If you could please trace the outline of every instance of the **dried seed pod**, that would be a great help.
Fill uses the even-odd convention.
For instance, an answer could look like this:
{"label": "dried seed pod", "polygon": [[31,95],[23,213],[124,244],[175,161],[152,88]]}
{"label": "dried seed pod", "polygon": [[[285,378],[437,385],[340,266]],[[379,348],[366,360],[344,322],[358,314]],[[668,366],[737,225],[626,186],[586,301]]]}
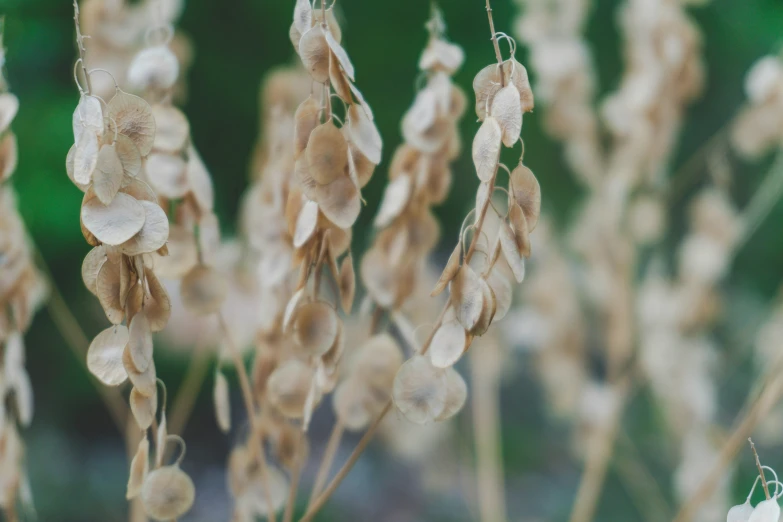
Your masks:
{"label": "dried seed pod", "polygon": [[331,31],[327,31],[325,35],[326,41],[333,55],[333,60],[335,58],[346,75],[351,81],[355,81],[355,72],[354,67],[350,60],[346,51],[342,47],[332,34]]}
{"label": "dried seed pod", "polygon": [[[334,38],[336,42],[340,43],[342,35],[340,27],[336,17],[334,7],[326,8],[326,15],[325,19],[328,31]],[[315,9],[312,13],[313,24],[322,25],[324,21],[323,12],[319,9]]]}
{"label": "dried seed pod", "polygon": [[475,105],[476,114],[480,120],[484,120],[488,113],[493,99],[502,86],[501,70],[498,64],[491,64],[482,69],[474,78],[473,85],[476,100]]}
{"label": "dried seed pod", "polygon": [[334,309],[326,303],[316,301],[302,305],[297,309],[293,324],[294,339],[308,356],[318,357],[324,354],[332,347],[338,332],[338,317]]}
{"label": "dried seed pod", "polygon": [[208,171],[196,149],[191,145],[188,149],[188,158],[186,176],[191,192],[197,203],[201,212],[207,213],[213,211],[214,207],[214,189],[211,177]]}
{"label": "dried seed pod", "polygon": [[109,205],[112,201],[120,189],[124,174],[124,170],[116,149],[115,144],[104,144],[100,149],[92,176],[95,193],[99,200],[105,205]]}
{"label": "dried seed pod", "polygon": [[[349,174],[352,180],[358,183],[359,188],[363,188],[370,180],[375,169],[376,165],[369,160],[366,156],[359,151],[355,144],[349,142],[348,162],[349,166]],[[350,134],[345,127],[343,130],[344,134],[350,137]]]}
{"label": "dried seed pod", "polygon": [[97,296],[110,322],[118,326],[124,320],[124,309],[123,304],[120,300],[120,289],[121,285],[120,268],[119,264],[109,262],[105,262],[98,271],[98,275],[96,281]]}
{"label": "dried seed pod", "polygon": [[521,208],[525,216],[529,233],[534,230],[539,220],[541,203],[541,192],[539,183],[532,171],[527,167],[520,163],[512,172],[510,178],[510,186],[513,197],[516,202]]}
{"label": "dried seed pod", "polygon": [[135,386],[131,391],[129,400],[132,413],[137,424],[141,430],[145,430],[150,427],[154,419],[157,408],[157,395],[156,393],[151,396],[144,395]]}
{"label": "dried seed pod", "polygon": [[774,497],[769,499],[759,502],[754,509],[752,514],[747,522],[774,522],[779,520],[781,511],[776,499],[778,498]]}
{"label": "dried seed pod", "polygon": [[218,427],[225,433],[229,433],[231,426],[231,415],[230,404],[229,387],[226,378],[220,370],[216,370],[213,394],[213,400]]}
{"label": "dried seed pod", "polygon": [[156,124],[149,104],[140,97],[120,91],[108,102],[108,114],[110,125],[116,125],[116,130],[119,134],[127,137],[134,143],[141,156],[147,156],[152,148],[156,131]]}
{"label": "dried seed pod", "polygon": [[509,210],[509,219],[513,228],[516,246],[520,253],[525,257],[529,257],[531,252],[531,247],[529,235],[529,229],[523,210],[518,204],[513,204]]}
{"label": "dried seed pod", "polygon": [[291,321],[294,317],[294,313],[297,309],[304,295],[304,288],[301,288],[294,293],[289,300],[287,304],[284,312],[283,321],[283,330],[286,331],[291,323]]}
{"label": "dried seed pod", "polygon": [[138,313],[130,323],[128,330],[129,335],[128,348],[131,360],[135,369],[139,372],[145,372],[153,362],[153,345],[152,334],[149,323],[144,313]]}
{"label": "dried seed pod", "polygon": [[98,136],[90,130],[83,133],[79,141],[76,145],[73,162],[73,179],[76,184],[86,185],[91,183],[93,173],[97,163],[100,145]]}
{"label": "dried seed pod", "polygon": [[411,198],[412,188],[411,176],[401,175],[388,184],[385,191],[384,196],[374,222],[374,227],[383,228],[387,226],[402,213]]}
{"label": "dried seed pod", "polygon": [[297,156],[306,149],[311,133],[319,124],[319,120],[321,109],[320,103],[311,95],[305,101],[301,103],[297,109],[294,117],[295,125],[295,153]]}
{"label": "dried seed pod", "polygon": [[729,511],[727,515],[727,522],[748,522],[754,510],[753,506],[750,503],[748,499],[744,504],[733,506]]}
{"label": "dried seed pod", "polygon": [[126,136],[118,134],[114,143],[118,157],[122,166],[124,177],[123,183],[127,183],[129,178],[134,178],[140,173],[142,165],[142,160],[140,152],[132,140]]}
{"label": "dried seed pod", "polygon": [[[70,148],[66,158],[66,171],[69,178],[79,190],[86,193],[89,188],[89,183],[86,184],[77,182],[75,178],[75,158],[77,146],[75,144]],[[8,137],[4,138],[0,144],[0,150],[8,146],[13,146],[13,154],[16,155],[16,147],[15,138],[10,132],[7,136],[11,136],[10,141]],[[0,152],[0,158],[6,158],[4,159],[0,159],[3,163],[2,171],[10,170],[11,164],[6,168],[8,162],[9,154]],[[15,158],[12,163],[16,163]],[[13,144],[9,142],[13,140]],[[1,175],[0,179],[4,179]],[[9,141],[8,145],[5,144]]]}
{"label": "dried seed pod", "polygon": [[456,276],[460,268],[460,262],[462,251],[462,241],[460,240],[455,247],[447,262],[446,266],[441,274],[439,279],[431,293],[431,297],[438,296]]}
{"label": "dried seed pod", "polygon": [[89,198],[89,193],[85,197],[81,212],[81,218],[84,225],[97,239],[106,244],[114,246],[119,245],[128,240],[141,230],[145,220],[145,211],[141,204],[131,196],[123,193],[118,193],[109,205],[105,205],[96,197]]}
{"label": "dried seed pod", "polygon": [[168,438],[168,432],[166,414],[165,403],[162,410],[161,418],[156,435],[155,454],[155,468],[162,466],[164,456],[166,447],[166,442]]}
{"label": "dried seed pod", "polygon": [[337,366],[341,360],[345,347],[342,322],[338,321],[338,325],[337,334],[333,343],[329,350],[321,357],[321,361],[324,367],[327,371],[333,371],[337,369]]}
{"label": "dried seed pod", "polygon": [[480,336],[484,334],[492,323],[495,314],[496,306],[495,297],[490,286],[488,284],[484,278],[479,278],[482,292],[482,309],[480,317],[475,326],[471,329],[469,333],[474,336]]}
{"label": "dried seed pod", "polygon": [[[82,95],[72,118],[72,125],[74,137],[74,142],[78,145],[85,134],[89,135],[94,134],[98,137],[102,136],[104,132],[104,121],[101,103],[97,97],[89,95]],[[3,113],[5,118],[10,117],[3,129],[10,123],[18,108],[18,100],[16,106],[13,110],[13,115],[8,112]]]}
{"label": "dried seed pod", "polygon": [[148,292],[144,294],[143,305],[146,316],[149,321],[152,332],[157,332],[162,330],[168,322],[171,312],[171,302],[165,288],[151,269],[145,267],[144,272],[148,288]]}
{"label": "dried seed pod", "polygon": [[306,244],[313,236],[317,230],[319,209],[317,203],[311,200],[307,200],[300,210],[296,223],[293,240],[293,247],[300,248]]}
{"label": "dried seed pod", "polygon": [[361,208],[361,198],[360,193],[349,177],[344,176],[327,185],[317,185],[315,188],[315,198],[321,211],[327,219],[340,228],[347,229],[352,227],[359,215]]}
{"label": "dried seed pod", "polygon": [[508,312],[511,306],[513,297],[511,283],[500,271],[496,266],[491,271],[486,281],[492,291],[496,305],[493,321],[498,321],[504,318]]}
{"label": "dried seed pod", "polygon": [[135,88],[142,91],[151,89],[168,90],[174,85],[179,75],[179,62],[175,54],[166,46],[161,45],[147,48],[137,53],[129,67],[127,76],[130,84]]}
{"label": "dried seed pod", "polygon": [[108,386],[119,386],[127,380],[128,375],[123,365],[122,358],[124,350],[129,340],[129,329],[123,325],[116,325],[106,329],[97,335],[90,344],[87,354],[87,366],[89,370],[99,381]]}
{"label": "dried seed pod", "polygon": [[342,309],[346,314],[350,315],[354,299],[356,286],[355,277],[355,272],[353,264],[352,256],[348,255],[342,261],[339,272],[338,283],[341,300]]}
{"label": "dried seed pod", "polygon": [[365,429],[372,420],[372,413],[367,406],[367,389],[363,382],[355,378],[348,378],[339,384],[333,396],[333,408],[336,416],[345,428],[350,431],[359,431]]}
{"label": "dried seed pod", "polygon": [[157,104],[151,108],[155,123],[155,130],[153,146],[154,150],[167,153],[174,154],[184,150],[190,138],[190,126],[186,117],[178,108],[171,105],[167,105]]}
{"label": "dried seed pod", "polygon": [[444,411],[448,392],[448,382],[444,371],[433,366],[429,357],[416,355],[403,364],[395,377],[393,389],[393,398],[396,406],[408,420],[417,424],[425,424],[433,421]]}
{"label": "dried seed pod", "polygon": [[350,82],[341,68],[338,59],[331,59],[329,66],[329,71],[330,83],[335,92],[341,99],[347,103],[352,103],[353,100],[351,95]]}
{"label": "dried seed pod", "polygon": [[184,197],[190,189],[187,176],[187,164],[181,156],[164,153],[151,153],[147,159],[146,166],[149,182],[158,194],[169,199],[180,199]]}
{"label": "dried seed pod", "polygon": [[420,70],[443,70],[450,74],[455,73],[461,66],[464,60],[464,53],[461,47],[436,37],[430,39],[427,47],[420,57],[419,66]]}
{"label": "dried seed pod", "polygon": [[381,160],[382,144],[382,139],[373,121],[361,107],[354,104],[349,107],[348,114],[348,120],[347,125],[350,135],[350,140],[367,159],[377,166]]}
{"label": "dried seed pod", "polygon": [[464,328],[469,331],[474,328],[481,315],[483,304],[482,285],[479,277],[469,265],[462,265],[457,274],[450,284],[451,298],[451,302],[457,319]]}
{"label": "dried seed pod", "polygon": [[307,397],[314,374],[313,370],[307,365],[296,359],[292,359],[281,364],[270,376],[267,386],[267,392],[271,404],[279,410],[281,414],[288,418],[295,419],[302,418]]}
{"label": "dried seed pod", "polygon": [[[137,393],[150,397],[155,397],[157,393],[157,377],[154,362],[149,365],[145,371],[139,371],[135,366],[131,357],[130,349],[127,346],[123,352],[122,361],[126,372]],[[137,313],[134,317],[141,314]]]}
{"label": "dried seed pod", "polygon": [[511,83],[502,88],[495,96],[491,106],[491,116],[497,120],[502,132],[502,138],[503,144],[507,147],[513,147],[515,143],[519,140],[522,126],[522,110],[519,92],[513,83]]}
{"label": "dried seed pod", "polygon": [[325,83],[329,81],[329,58],[330,50],[323,29],[319,24],[304,32],[299,42],[298,52],[303,64],[314,80],[319,83]]}
{"label": "dried seed pod", "polygon": [[127,194],[135,199],[139,201],[147,201],[155,203],[159,203],[157,196],[149,185],[145,182],[137,178],[126,179],[124,185],[120,190],[120,192]]}
{"label": "dried seed pod", "polygon": [[129,477],[126,490],[126,499],[129,500],[138,496],[141,492],[145,480],[149,471],[149,442],[145,434],[140,441],[131,463]]}
{"label": "dried seed pod", "polygon": [[502,222],[499,227],[498,233],[503,254],[513,274],[516,281],[520,283],[524,280],[525,272],[525,265],[524,260],[521,254],[518,250],[514,232],[508,223]]}
{"label": "dried seed pod", "polygon": [[98,274],[104,262],[106,262],[106,255],[104,251],[104,247],[102,245],[92,248],[83,261],[82,268],[82,278],[86,287],[91,293],[97,297],[97,280]]}
{"label": "dried seed pod", "polygon": [[315,181],[322,185],[328,184],[347,173],[348,153],[348,144],[340,131],[331,120],[318,126],[311,132],[306,150],[309,171]]}
{"label": "dried seed pod", "polygon": [[180,290],[184,306],[191,312],[198,315],[209,315],[219,312],[227,294],[227,284],[224,277],[211,267],[202,265],[196,265],[183,277]]}
{"label": "dried seed pod", "polygon": [[129,240],[121,245],[121,249],[123,253],[129,256],[134,256],[154,252],[166,245],[169,235],[169,226],[168,217],[157,203],[146,201],[139,201],[145,212],[145,220],[144,224],[139,232]]}
{"label": "dried seed pod", "polygon": [[461,375],[453,368],[448,368],[445,373],[447,388],[446,399],[444,408],[440,415],[435,420],[440,422],[449,419],[458,413],[463,407],[466,401],[467,395],[467,387],[465,382]]}
{"label": "dried seed pod", "polygon": [[448,368],[454,365],[461,357],[467,347],[467,335],[463,326],[455,319],[450,321],[444,321],[435,333],[428,353],[433,365],[438,368]]}
{"label": "dried seed pod", "polygon": [[404,356],[397,342],[389,334],[378,334],[365,341],[360,348],[354,373],[358,379],[375,388],[386,391],[391,388],[396,374],[403,362]]}
{"label": "dried seed pod", "polygon": [[497,120],[493,117],[487,117],[474,138],[472,149],[472,156],[478,177],[483,182],[489,182],[494,176],[498,167],[501,144],[501,129]]}
{"label": "dried seed pod", "polygon": [[142,504],[147,515],[154,520],[163,522],[179,518],[191,509],[195,498],[195,487],[189,476],[180,469],[178,465],[160,467],[152,472],[146,477],[141,494]]}

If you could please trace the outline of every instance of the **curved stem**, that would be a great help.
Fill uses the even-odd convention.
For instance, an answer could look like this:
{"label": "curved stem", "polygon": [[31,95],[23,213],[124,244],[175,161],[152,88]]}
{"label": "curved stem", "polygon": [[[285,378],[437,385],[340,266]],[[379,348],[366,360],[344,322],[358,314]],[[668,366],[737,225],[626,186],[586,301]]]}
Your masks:
{"label": "curved stem", "polygon": [[344,425],[338,418],[333,428],[319,467],[308,504],[308,510],[313,503],[321,491],[328,478],[329,473],[344,433]]}

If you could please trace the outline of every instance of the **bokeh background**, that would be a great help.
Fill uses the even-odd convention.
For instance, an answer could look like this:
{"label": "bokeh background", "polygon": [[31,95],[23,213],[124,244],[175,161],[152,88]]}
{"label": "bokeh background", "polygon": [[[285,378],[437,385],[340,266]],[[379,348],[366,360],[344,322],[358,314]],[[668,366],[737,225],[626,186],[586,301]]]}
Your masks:
{"label": "bokeh background", "polygon": [[[86,291],[78,274],[87,248],[77,225],[81,195],[67,178],[64,167],[66,153],[72,143],[71,116],[78,99],[71,72],[75,54],[71,3],[67,0],[0,0],[0,14],[6,14],[7,77],[22,106],[13,126],[20,148],[18,169],[13,179],[22,215],[69,306],[88,335],[98,333],[106,322],[97,301]],[[288,38],[293,0],[189,0],[179,27],[191,37],[196,55],[188,76],[189,94],[184,109],[191,122],[193,138],[215,180],[217,212],[227,237],[235,234],[240,197],[248,185],[251,152],[259,131],[259,86],[267,70],[296,59]],[[31,479],[39,520],[46,522],[111,522],[125,519],[126,450],[82,367],[69,350],[45,308],[38,314],[27,337],[28,365],[35,392],[35,421],[26,433]],[[354,235],[354,251],[360,255],[371,238],[369,224],[380,200],[392,151],[400,142],[399,120],[413,99],[418,57],[427,39],[424,24],[431,8],[426,0],[338,0],[343,16],[344,44],[356,67],[357,83],[373,108],[384,142],[384,160],[364,194],[367,204]],[[534,373],[526,368],[526,354],[514,351],[502,390],[502,435],[508,508],[511,520],[565,520],[579,479],[580,465],[568,456],[569,428],[548,418]],[[702,99],[690,107],[674,165],[684,161],[730,119],[741,102],[743,76],[755,59],[778,48],[783,27],[782,0],[716,0],[692,12],[703,32],[709,82]],[[476,519],[470,476],[470,422],[461,419],[453,455],[465,470],[466,482],[436,493],[427,490],[416,466],[397,460],[377,446],[371,449],[318,520],[378,521],[464,521]],[[206,384],[184,435],[190,446],[186,466],[200,488],[196,507],[182,522],[228,520],[229,500],[224,477],[225,459],[234,440],[219,433],[212,413],[210,384]],[[562,160],[561,148],[543,133],[538,113],[525,116],[526,163],[536,172],[542,186],[544,211],[561,228],[575,215],[582,193]],[[732,269],[730,293],[739,299],[765,301],[775,295],[783,273],[783,244],[780,233],[783,205],[779,206],[743,250]],[[464,48],[467,60],[455,79],[468,93],[475,73],[494,59],[482,0],[440,0],[450,38]],[[586,34],[594,50],[601,94],[614,88],[620,78],[622,51],[615,24],[618,0],[596,0]],[[643,391],[631,410],[631,437],[670,502],[670,462],[653,425],[661,420]],[[443,226],[442,248],[450,250],[464,214],[473,203],[477,181],[467,151],[456,164],[452,195],[436,212]],[[599,507],[598,520],[639,520],[641,515],[612,469]],[[159,374],[172,390],[182,381],[186,357],[156,347]],[[734,188],[737,202],[746,202],[765,169],[763,164],[737,173]],[[493,0],[497,29],[510,32],[519,6],[510,0]],[[734,379],[725,383],[728,400],[741,402],[749,371],[733,371]],[[737,478],[737,498],[744,497],[753,475],[750,458]],[[477,127],[469,113],[462,123],[463,136],[473,136]],[[316,438],[325,439],[328,421],[316,425]],[[783,456],[768,452],[768,464],[783,463]],[[674,223],[684,210],[673,201]],[[518,56],[524,64],[527,52],[521,44]],[[698,187],[698,176],[685,195]]]}

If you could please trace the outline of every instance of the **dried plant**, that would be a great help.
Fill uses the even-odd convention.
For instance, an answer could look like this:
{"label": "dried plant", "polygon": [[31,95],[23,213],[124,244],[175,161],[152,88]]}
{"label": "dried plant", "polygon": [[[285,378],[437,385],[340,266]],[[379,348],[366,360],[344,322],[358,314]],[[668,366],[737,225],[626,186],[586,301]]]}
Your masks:
{"label": "dried plant", "polygon": [[23,337],[30,326],[34,314],[46,296],[46,285],[33,260],[33,255],[24,225],[16,205],[16,197],[9,181],[17,166],[17,140],[10,127],[19,109],[19,99],[10,92],[4,75],[5,51],[2,45],[3,20],[0,18],[0,352],[1,356],[0,369],[0,510],[6,521],[15,522],[19,520],[19,507],[32,512],[32,495],[25,466],[25,446],[19,429],[29,427],[33,416],[33,391],[28,373],[25,367],[25,349]]}

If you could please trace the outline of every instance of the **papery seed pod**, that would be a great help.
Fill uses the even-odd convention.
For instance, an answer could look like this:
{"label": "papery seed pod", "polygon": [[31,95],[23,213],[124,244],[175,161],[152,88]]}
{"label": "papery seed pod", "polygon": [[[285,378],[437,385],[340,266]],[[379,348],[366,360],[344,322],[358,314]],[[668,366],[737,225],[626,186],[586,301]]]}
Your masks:
{"label": "papery seed pod", "polygon": [[454,279],[450,282],[451,302],[457,319],[464,328],[469,331],[475,326],[481,315],[483,305],[482,286],[479,277],[469,265],[463,265],[458,272]]}
{"label": "papery seed pod", "polygon": [[144,311],[150,324],[151,332],[159,332],[164,328],[168,322],[171,312],[171,301],[164,287],[151,269],[145,268],[144,273],[148,288],[148,291],[144,293],[143,302]]}
{"label": "papery seed pod", "polygon": [[304,304],[297,309],[292,328],[294,339],[307,356],[316,357],[323,355],[331,348],[337,335],[339,319],[335,310],[326,303],[316,301]]}
{"label": "papery seed pod", "polygon": [[128,137],[121,134],[118,134],[114,143],[118,157],[122,166],[124,178],[122,181],[123,185],[129,183],[129,178],[134,178],[140,173],[142,165],[142,158],[140,153],[134,142]]}
{"label": "papery seed pod", "polygon": [[90,372],[99,380],[108,386],[119,386],[127,380],[128,376],[123,365],[122,358],[123,352],[129,340],[129,331],[124,325],[116,325],[106,329],[96,336],[91,343],[87,353],[87,366]]}
{"label": "papery seed pod", "polygon": [[748,522],[775,522],[779,520],[781,511],[776,498],[772,498],[759,502],[753,510]]}
{"label": "papery seed pod", "polygon": [[153,152],[147,159],[146,168],[150,184],[157,193],[169,199],[181,199],[187,194],[190,188],[187,176],[187,165],[184,159],[179,155]]}
{"label": "papery seed pod", "polygon": [[727,522],[748,522],[754,510],[748,499],[744,504],[734,506],[730,509],[727,515]]}
{"label": "papery seed pod", "polygon": [[[85,134],[94,134],[98,137],[102,136],[104,132],[104,121],[101,103],[97,97],[88,95],[82,95],[76,109],[73,114],[72,123],[75,144],[78,145]],[[11,107],[4,113],[9,123],[15,114],[18,107],[18,100],[15,108]]]}
{"label": "papery seed pod", "polygon": [[228,382],[222,372],[218,370],[215,375],[215,379],[213,393],[213,400],[217,422],[219,427],[224,433],[229,433],[231,426],[231,417]]}
{"label": "papery seed pod", "polygon": [[96,281],[96,293],[107,317],[113,324],[118,325],[122,322],[125,316],[123,305],[120,300],[120,270],[119,265],[107,260],[99,269]]}
{"label": "papery seed pod", "polygon": [[185,115],[177,108],[171,105],[165,105],[157,104],[151,107],[151,112],[154,119],[155,129],[153,148],[157,151],[172,154],[178,153],[185,149],[190,138],[190,125]]}
{"label": "papery seed pod", "polygon": [[487,117],[476,135],[473,142],[472,153],[473,160],[479,179],[483,182],[488,182],[493,178],[498,167],[499,156],[501,145],[501,128],[496,119],[492,117]]}
{"label": "papery seed pod", "polygon": [[320,209],[324,216],[338,227],[345,229],[352,227],[359,215],[361,208],[361,198],[360,193],[349,177],[345,176],[338,179],[327,185],[317,185],[315,188],[315,198],[318,203]]}
{"label": "papery seed pod", "polygon": [[224,277],[220,274],[214,268],[202,265],[194,266],[183,278],[180,289],[183,305],[191,312],[198,315],[209,315],[219,312],[227,294],[227,284]]}
{"label": "papery seed pod", "polygon": [[114,144],[104,144],[100,149],[98,154],[95,168],[92,175],[93,183],[93,188],[98,199],[105,205],[109,205],[112,201],[120,189],[124,174],[123,167]]}
{"label": "papery seed pod", "polygon": [[127,346],[133,366],[138,372],[143,373],[153,364],[153,345],[152,334],[148,320],[144,313],[138,313],[130,323],[128,330],[129,339]]}
{"label": "papery seed pod", "polygon": [[302,207],[297,218],[293,239],[293,247],[299,248],[305,245],[313,236],[317,230],[319,210],[318,205],[315,201],[307,200]]}
{"label": "papery seed pod", "polygon": [[440,415],[439,414],[435,420],[439,422],[447,420],[457,414],[463,407],[466,401],[467,395],[467,386],[461,375],[453,368],[448,368],[445,373],[447,386],[446,399],[444,408]]}
{"label": "papery seed pod", "polygon": [[393,389],[393,398],[396,406],[409,421],[419,424],[424,424],[434,421],[444,410],[448,393],[448,381],[444,371],[433,366],[429,357],[416,355],[403,364],[395,377]]}
{"label": "papery seed pod", "polygon": [[403,353],[396,341],[389,334],[378,334],[365,341],[360,348],[354,373],[357,377],[371,386],[382,390],[389,389],[392,385],[395,375],[403,363],[404,357]]}
{"label": "papery seed pod", "polygon": [[331,121],[327,122],[318,126],[311,132],[306,150],[306,154],[311,175],[316,182],[322,185],[329,184],[345,174],[347,170],[347,161],[348,145],[342,134]]}
{"label": "papery seed pod", "polygon": [[157,408],[157,395],[156,393],[151,396],[147,396],[142,393],[135,387],[131,390],[130,399],[130,404],[132,413],[136,422],[140,429],[145,430],[150,427],[154,419]]}
{"label": "papery seed pod", "polygon": [[511,192],[515,201],[521,208],[525,216],[529,232],[533,231],[538,223],[541,205],[541,195],[540,186],[532,171],[527,167],[520,163],[512,172],[510,178],[510,186]]}
{"label": "papery seed pod", "polygon": [[120,91],[108,103],[108,116],[110,125],[115,126],[118,133],[130,139],[138,150],[141,156],[147,156],[151,150],[154,141],[156,130],[156,125],[151,108],[147,102],[140,97]]}
{"label": "papery seed pod", "polygon": [[503,254],[513,274],[516,281],[520,283],[524,280],[525,274],[525,264],[524,259],[518,250],[514,232],[508,223],[502,222],[499,227],[498,233]]}
{"label": "papery seed pod", "polygon": [[333,406],[336,416],[345,428],[350,431],[359,431],[366,428],[372,420],[372,414],[367,406],[366,394],[367,392],[365,384],[356,378],[348,378],[339,384],[333,396]]}
{"label": "papery seed pod", "polygon": [[120,246],[123,253],[129,256],[133,256],[152,253],[166,245],[169,237],[169,226],[168,217],[163,210],[158,204],[147,201],[139,201],[145,212],[145,219],[144,224],[137,234]]}
{"label": "papery seed pod", "polygon": [[340,267],[338,279],[338,284],[341,301],[341,305],[343,310],[346,314],[350,315],[354,299],[356,286],[355,273],[352,256],[348,255],[343,260]]}
{"label": "papery seed pod", "polygon": [[359,151],[371,161],[375,165],[379,164],[381,160],[382,142],[381,136],[372,120],[363,108],[354,104],[349,107],[347,124],[350,134],[350,141],[357,147]]}
{"label": "papery seed pod", "polygon": [[314,374],[313,370],[308,366],[300,361],[294,359],[282,363],[270,376],[267,386],[267,391],[270,402],[286,417],[294,419],[302,417],[306,400]]}
{"label": "papery seed pod", "polygon": [[460,262],[462,251],[462,242],[460,239],[451,254],[437,283],[430,295],[433,297],[439,295],[456,276],[460,268]]}
{"label": "papery seed pod", "polygon": [[161,419],[156,433],[155,456],[155,467],[158,468],[162,466],[166,448],[166,442],[168,438],[168,431],[166,414],[165,403],[161,413]]}
{"label": "papery seed pod", "polygon": [[411,177],[402,175],[398,177],[387,185],[382,201],[374,222],[374,226],[380,228],[387,226],[402,213],[405,207],[408,203],[412,192],[412,186]]}
{"label": "papery seed pod", "polygon": [[145,210],[138,201],[124,193],[118,193],[109,205],[105,205],[96,197],[90,197],[89,191],[81,210],[81,217],[85,227],[99,240],[106,244],[114,246],[119,245],[128,240],[141,230],[145,220]]}
{"label": "papery seed pod", "polygon": [[323,30],[320,25],[316,25],[303,33],[298,45],[298,52],[303,64],[314,80],[319,83],[326,83],[329,79],[329,58],[330,50]]}
{"label": "papery seed pod", "polygon": [[297,156],[306,149],[312,131],[318,126],[321,109],[320,103],[311,95],[303,102],[298,107],[294,117],[295,125],[295,152]]}
{"label": "papery seed pod", "polygon": [[97,297],[97,280],[98,274],[104,262],[106,262],[106,256],[104,251],[104,247],[102,245],[92,248],[83,261],[82,268],[82,278],[86,287],[91,293]]}
{"label": "papery seed pod", "polygon": [[[97,163],[100,146],[98,135],[90,130],[83,133],[79,142],[75,147],[73,162],[73,175],[74,183],[82,185],[87,185],[91,183],[93,173]],[[12,165],[8,164],[4,170],[8,171]]]}
{"label": "papery seed pod", "polygon": [[141,500],[146,514],[154,520],[163,522],[178,518],[185,514],[192,507],[195,497],[195,487],[189,476],[176,465],[160,467],[151,472],[144,482],[141,494]]}
{"label": "papery seed pod", "polygon": [[173,52],[165,45],[146,48],[135,55],[128,70],[128,80],[136,89],[143,90],[153,89],[168,90],[173,86],[179,75],[179,62]]}
{"label": "papery seed pod", "polygon": [[156,396],[157,390],[157,378],[156,369],[154,364],[150,364],[145,371],[140,371],[134,365],[131,356],[130,350],[127,346],[123,352],[123,365],[134,388],[138,393],[150,397]]}
{"label": "papery seed pod", "polygon": [[149,442],[146,436],[143,436],[138,446],[131,463],[129,477],[126,490],[126,499],[130,500],[138,496],[141,492],[145,480],[149,471]]}
{"label": "papery seed pod", "polygon": [[467,335],[463,326],[456,320],[444,321],[436,331],[433,337],[428,354],[433,365],[438,368],[448,368],[454,365],[461,357],[467,347]]}

